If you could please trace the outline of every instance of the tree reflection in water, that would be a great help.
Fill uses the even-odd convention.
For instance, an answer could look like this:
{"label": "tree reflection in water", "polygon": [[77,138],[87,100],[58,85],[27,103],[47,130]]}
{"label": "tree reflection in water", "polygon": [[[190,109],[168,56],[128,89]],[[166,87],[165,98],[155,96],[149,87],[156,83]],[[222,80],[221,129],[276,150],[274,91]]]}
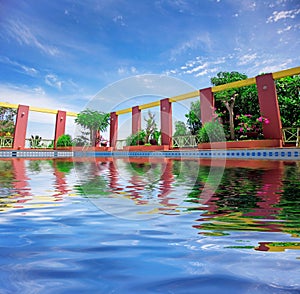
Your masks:
{"label": "tree reflection in water", "polygon": [[[123,159],[101,158],[85,159],[68,160],[56,159],[46,160],[8,159],[0,161],[0,205],[2,212],[8,209],[19,208],[34,202],[49,205],[53,202],[61,201],[72,193],[93,199],[116,198],[116,206],[121,199],[129,200],[132,205],[137,207],[156,207],[151,213],[162,214],[174,214],[197,213],[199,216],[194,227],[198,229],[200,234],[209,235],[225,235],[232,231],[244,230],[281,232],[285,232],[295,237],[300,237],[300,162],[228,160],[220,184],[210,199],[203,200],[201,193],[205,185],[213,184],[214,178],[209,178],[210,160],[174,160],[158,158],[129,158]],[[54,188],[43,195],[37,195],[32,189],[42,174],[47,175]],[[76,175],[76,179],[70,180],[69,175]]]}

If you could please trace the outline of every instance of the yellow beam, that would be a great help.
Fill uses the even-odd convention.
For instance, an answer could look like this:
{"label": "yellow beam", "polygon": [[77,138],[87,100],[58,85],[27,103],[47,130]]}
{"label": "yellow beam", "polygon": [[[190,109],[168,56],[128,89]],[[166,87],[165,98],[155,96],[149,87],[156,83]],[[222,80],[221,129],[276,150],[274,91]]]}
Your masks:
{"label": "yellow beam", "polygon": [[199,95],[199,90],[191,92],[184,94],[183,94],[169,98],[169,101],[172,102],[177,102],[183,100],[189,99],[191,98],[198,97]]}
{"label": "yellow beam", "polygon": [[160,106],[160,101],[157,101],[153,102],[145,104],[139,106],[140,111],[141,110],[154,107],[159,106]]}
{"label": "yellow beam", "polygon": [[227,90],[233,88],[238,88],[255,84],[256,83],[256,79],[254,78],[248,78],[248,79],[237,81],[226,84],[216,86],[212,87],[212,91],[213,93],[222,91]]}
{"label": "yellow beam", "polygon": [[300,67],[294,67],[296,68],[292,68],[285,70],[279,71],[272,74],[272,75],[274,79],[278,79],[289,76],[300,74]]}
{"label": "yellow beam", "polygon": [[[50,109],[36,107],[30,106],[29,109],[31,111],[45,113],[53,114],[57,114],[58,110],[54,110]],[[5,102],[0,102],[0,107],[13,108],[17,109],[19,106],[19,104],[13,104]],[[77,113],[73,112],[66,112],[66,115],[69,116],[77,117]]]}
{"label": "yellow beam", "polygon": [[121,110],[117,111],[116,110],[116,114],[119,115],[132,112],[132,108],[128,108],[126,109]]}
{"label": "yellow beam", "polygon": [[29,110],[31,111],[45,113],[53,114],[57,114],[58,110],[54,110],[50,109],[42,108],[37,107],[29,106]]}
{"label": "yellow beam", "polygon": [[[255,84],[256,82],[255,76],[254,78],[249,78],[244,80],[232,82],[227,84],[221,85],[216,86],[212,87],[212,92],[214,93],[226,90],[233,88],[238,88]],[[300,74],[300,67],[292,68],[272,73],[273,78],[278,79],[289,76]],[[169,98],[170,103],[197,97],[199,94],[199,90],[183,94]],[[58,110],[54,110],[50,109],[34,107],[30,106],[29,109],[32,111],[45,113],[56,114]],[[160,105],[160,101],[156,101],[138,106],[140,110],[155,107]],[[18,108],[19,104],[12,104],[4,102],[0,102],[0,107],[13,108]],[[132,112],[132,108],[129,108],[117,111],[116,110],[116,114],[119,115]],[[77,117],[77,113],[73,112],[66,112],[66,115],[69,116]]]}
{"label": "yellow beam", "polygon": [[19,105],[17,104],[12,104],[5,102],[0,102],[0,107],[11,108],[16,108],[17,109]]}
{"label": "yellow beam", "polygon": [[74,112],[66,112],[67,117],[68,116],[77,117],[78,114]]}
{"label": "yellow beam", "polygon": [[[53,114],[57,114],[58,112],[58,110],[49,109],[43,108],[34,107],[30,106],[29,109],[31,111],[44,113]],[[67,112],[66,110],[66,115],[68,116],[77,117],[77,113],[73,112]]]}

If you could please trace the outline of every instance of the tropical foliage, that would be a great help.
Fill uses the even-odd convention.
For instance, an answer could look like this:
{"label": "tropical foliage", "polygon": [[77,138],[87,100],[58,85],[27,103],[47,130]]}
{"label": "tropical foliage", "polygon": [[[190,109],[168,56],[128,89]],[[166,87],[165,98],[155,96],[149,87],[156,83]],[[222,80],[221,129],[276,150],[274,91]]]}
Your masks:
{"label": "tropical foliage", "polygon": [[148,115],[144,119],[146,123],[144,143],[148,144],[151,138],[152,139],[154,140],[153,136],[154,132],[157,132],[157,125],[155,119],[155,114],[150,111],[148,111]]}
{"label": "tropical foliage", "polygon": [[252,133],[256,133],[258,137],[262,138],[263,136],[263,124],[270,124],[269,119],[261,116],[260,117],[254,116],[250,114],[244,114],[240,115],[237,115],[235,118],[236,123],[237,121],[237,125],[235,129],[240,139],[247,138],[247,134]]}
{"label": "tropical foliage", "polygon": [[146,133],[144,130],[142,130],[136,133],[132,134],[126,138],[126,146],[127,146],[144,145],[145,141]]}
{"label": "tropical foliage", "polygon": [[17,110],[11,108],[1,107],[0,108],[0,134],[3,135],[10,134],[14,133],[15,123],[15,121]]}
{"label": "tropical foliage", "polygon": [[132,134],[126,138],[126,145],[128,146],[143,145],[145,144],[150,145],[150,144],[154,145],[158,144],[159,139],[162,133],[158,130],[157,125],[155,119],[155,114],[154,114],[150,111],[148,111],[147,117],[144,118],[146,125],[145,129],[141,130],[136,133]]}
{"label": "tropical foliage", "polygon": [[42,137],[38,135],[31,135],[30,139],[29,140],[30,148],[40,148],[41,146],[42,141]]}
{"label": "tropical foliage", "polygon": [[174,136],[184,136],[189,134],[189,130],[187,128],[186,124],[184,122],[180,121],[176,121],[175,124],[175,131],[173,135]]}
{"label": "tropical foliage", "polygon": [[205,123],[202,127],[198,132],[198,139],[200,143],[211,142],[215,142],[226,141],[225,136],[222,124],[220,124],[217,120],[213,120],[213,121]]}
{"label": "tropical foliage", "polygon": [[89,131],[90,141],[90,142],[94,147],[97,143],[97,132],[104,132],[106,131],[109,124],[110,119],[110,115],[111,114],[98,111],[87,109],[85,110],[84,110],[78,114],[76,120],[75,118],[75,123],[81,126],[85,129]]}
{"label": "tropical foliage", "polygon": [[59,147],[68,147],[73,146],[73,144],[71,136],[67,134],[63,134],[65,135],[61,135],[58,139],[56,143],[56,146]]}
{"label": "tropical foliage", "polygon": [[284,127],[291,127],[300,126],[300,106],[299,108],[300,102],[300,75],[294,75],[296,76],[287,77],[280,79],[276,80],[276,87],[278,99],[280,110],[282,125]]}
{"label": "tropical foliage", "polygon": [[196,101],[191,103],[190,110],[185,116],[186,116],[187,120],[187,125],[192,135],[196,135],[198,131],[202,126],[200,110],[200,101],[198,100]]}
{"label": "tropical foliage", "polygon": [[[231,140],[235,140],[235,123],[234,118],[236,113],[240,114],[249,113],[252,115],[259,115],[259,108],[257,91],[255,85],[251,86],[237,88],[233,88],[226,90],[214,93],[215,100],[215,104],[219,117],[221,118],[226,130],[229,129],[229,134],[227,135]],[[216,77],[211,78],[211,82],[213,86],[217,86],[233,82],[242,80],[247,79],[247,76],[238,72],[232,71],[234,72],[219,72]]]}

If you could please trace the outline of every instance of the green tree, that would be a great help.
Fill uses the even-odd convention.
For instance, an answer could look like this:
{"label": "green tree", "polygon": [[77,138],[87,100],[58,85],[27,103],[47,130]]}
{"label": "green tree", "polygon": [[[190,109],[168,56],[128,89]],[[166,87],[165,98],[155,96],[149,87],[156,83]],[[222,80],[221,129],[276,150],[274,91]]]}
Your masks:
{"label": "green tree", "polygon": [[14,131],[15,125],[15,121],[17,110],[15,109],[3,107],[0,107],[0,133],[11,133],[11,135]]}
{"label": "green tree", "polygon": [[146,126],[145,133],[146,134],[145,139],[145,143],[149,143],[149,140],[152,135],[156,130],[157,132],[157,125],[155,119],[155,114],[153,113],[149,110],[148,112],[148,116],[144,118],[145,122],[146,122]]}
{"label": "green tree", "polygon": [[281,116],[282,126],[289,127],[300,126],[300,106],[299,108],[300,102],[300,75],[294,75],[296,76],[287,77],[276,80],[276,87]]}
{"label": "green tree", "polygon": [[79,125],[88,130],[89,130],[90,139],[90,143],[94,146],[96,145],[97,137],[97,133],[98,131],[102,132],[106,131],[109,124],[110,119],[110,115],[111,114],[102,112],[90,110],[91,109],[86,109],[78,114],[76,120],[75,118],[75,123]]}
{"label": "green tree", "polygon": [[176,121],[175,124],[175,131],[173,135],[174,136],[184,136],[188,134],[189,133],[186,125],[183,121]]}
{"label": "green tree", "polygon": [[[226,130],[226,124],[229,125],[230,137],[231,140],[234,140],[235,136],[235,124],[234,119],[235,113],[246,114],[259,114],[259,108],[257,92],[255,85],[251,86],[238,88],[234,88],[214,93],[215,100],[215,104],[219,117],[221,117]],[[238,72],[232,71],[234,72],[219,72],[216,77],[211,78],[211,82],[213,86],[217,86],[233,82],[247,79],[247,76]]]}
{"label": "green tree", "polygon": [[198,132],[198,131],[202,126],[201,120],[200,105],[200,100],[198,100],[196,101],[191,103],[190,110],[185,116],[186,116],[187,120],[187,125],[192,135],[196,135]]}

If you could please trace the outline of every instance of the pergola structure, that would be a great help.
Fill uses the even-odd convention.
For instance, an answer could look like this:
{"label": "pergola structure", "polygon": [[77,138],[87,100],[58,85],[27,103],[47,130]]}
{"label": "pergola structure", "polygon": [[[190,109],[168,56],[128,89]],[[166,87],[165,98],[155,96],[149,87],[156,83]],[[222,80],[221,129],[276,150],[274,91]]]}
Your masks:
{"label": "pergola structure", "polygon": [[[212,120],[214,116],[214,93],[233,88],[237,88],[256,84],[257,88],[260,110],[261,115],[268,118],[271,123],[263,125],[263,133],[265,139],[282,139],[282,127],[275,83],[275,80],[285,77],[300,74],[300,67],[296,67],[287,70],[261,75],[251,78],[222,85],[206,88],[153,102],[117,111],[110,113],[110,146],[115,148],[118,136],[118,117],[123,114],[128,113],[132,113],[132,133],[135,133],[141,129],[141,110],[158,106],[160,107],[161,137],[161,144],[172,148],[172,103],[192,98],[199,97],[201,102],[200,104],[201,118],[203,124]],[[71,116],[76,117],[77,113],[58,110],[54,110],[23,105],[20,105],[0,102],[0,107],[17,108],[17,114],[12,149],[21,149],[25,148],[25,140],[29,111],[34,111],[38,112],[56,114],[56,120],[54,140],[54,148],[56,145],[57,139],[65,133],[66,120],[66,116]]]}

